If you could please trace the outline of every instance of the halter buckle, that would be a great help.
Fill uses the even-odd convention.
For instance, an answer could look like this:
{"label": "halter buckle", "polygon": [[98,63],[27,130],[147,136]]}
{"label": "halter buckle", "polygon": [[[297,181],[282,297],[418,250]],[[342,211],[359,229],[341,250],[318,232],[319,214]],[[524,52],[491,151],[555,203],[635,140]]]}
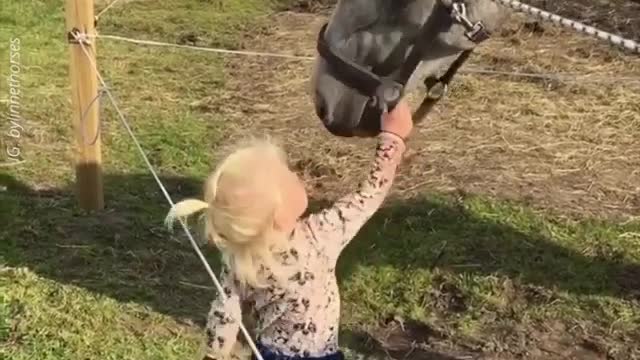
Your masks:
{"label": "halter buckle", "polygon": [[465,36],[470,40],[475,43],[479,43],[483,41],[488,39],[490,36],[488,32],[487,33],[486,28],[483,23],[479,21],[474,24],[473,25],[471,29],[465,33]]}
{"label": "halter buckle", "polygon": [[466,6],[463,2],[459,1],[455,1],[452,5],[452,14],[457,21],[466,28],[465,36],[471,41],[475,43],[479,43],[489,38],[489,34],[486,30],[484,24],[480,21],[473,23],[468,19],[467,14]]}
{"label": "halter buckle", "polygon": [[382,82],[377,88],[374,96],[371,97],[371,104],[379,108],[383,113],[387,112],[390,108],[393,109],[403,95],[404,87],[396,81],[388,80]]}

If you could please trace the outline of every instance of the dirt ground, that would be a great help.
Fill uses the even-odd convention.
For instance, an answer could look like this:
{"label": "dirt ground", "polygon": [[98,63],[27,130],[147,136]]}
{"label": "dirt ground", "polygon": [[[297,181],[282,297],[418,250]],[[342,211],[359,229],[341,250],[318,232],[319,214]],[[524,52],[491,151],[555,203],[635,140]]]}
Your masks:
{"label": "dirt ground", "polygon": [[[411,139],[410,150],[394,191],[394,196],[412,196],[415,192],[475,193],[522,202],[536,209],[573,217],[615,217],[632,218],[640,215],[640,97],[640,62],[636,55],[624,53],[586,36],[576,35],[548,24],[533,25],[517,14],[506,25],[502,32],[482,46],[453,82],[449,94],[420,126]],[[228,59],[228,85],[223,94],[216,94],[200,105],[224,112],[237,129],[236,135],[271,133],[291,149],[293,163],[304,173],[316,196],[333,196],[355,177],[359,179],[361,167],[371,159],[370,139],[340,139],[327,134],[314,114],[308,85],[313,63],[306,61],[251,57]],[[314,42],[318,29],[327,18],[328,9],[304,5],[272,16],[264,27],[247,32],[243,48],[299,55],[315,56]],[[625,36],[639,35],[640,3],[602,7],[597,11],[576,1],[577,6],[562,8],[567,15],[583,14],[581,18],[606,20],[602,27],[613,31],[626,28]],[[476,74],[470,72],[476,69],[546,75],[556,79]],[[418,92],[410,97],[414,102],[422,95]]]}
{"label": "dirt ground", "polygon": [[[502,31],[480,48],[453,82],[449,95],[416,131],[410,143],[410,150],[393,191],[393,197],[410,197],[420,192],[459,194],[470,193],[520,202],[538,211],[578,219],[591,217],[633,219],[640,215],[640,64],[638,56],[622,52],[596,40],[514,15]],[[308,85],[313,63],[306,61],[252,57],[227,59],[228,79],[224,91],[197,105],[223,112],[234,128],[228,143],[240,137],[268,133],[278,138],[288,148],[293,163],[309,184],[312,198],[331,198],[345,192],[345,184],[355,184],[372,155],[371,139],[340,139],[327,134],[314,114]],[[298,6],[270,17],[264,27],[247,32],[244,49],[313,56],[317,31],[326,20],[329,9],[310,1],[300,1]],[[477,350],[488,355],[499,349],[474,349],[472,344],[454,344],[434,336],[429,342],[432,348],[418,349],[412,344],[432,331],[419,331],[413,336],[393,322],[363,335],[362,343],[398,358],[419,359],[499,359],[496,355],[479,356]],[[505,342],[517,348],[507,353],[528,359],[608,359],[612,357],[598,349],[597,340],[577,342],[555,324],[546,324],[544,329],[523,329],[522,334],[505,334]],[[640,38],[640,2],[535,1],[532,5],[540,6],[632,38]],[[476,74],[469,70],[480,70],[535,74],[531,76]],[[411,97],[413,104],[422,95],[418,92]]]}

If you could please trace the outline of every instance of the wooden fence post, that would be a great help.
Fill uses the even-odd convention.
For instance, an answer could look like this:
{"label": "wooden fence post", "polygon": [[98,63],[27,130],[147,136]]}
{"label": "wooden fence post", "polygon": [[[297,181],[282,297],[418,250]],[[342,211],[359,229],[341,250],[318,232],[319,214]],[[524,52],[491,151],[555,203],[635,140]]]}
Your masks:
{"label": "wooden fence post", "polygon": [[70,59],[71,102],[72,106],[75,147],[76,194],[81,208],[88,210],[102,210],[104,205],[101,147],[101,137],[99,127],[99,106],[97,73],[92,63],[96,65],[96,37],[89,37],[84,46],[89,57],[71,34],[75,33],[91,35],[95,35],[94,0],[66,0],[66,30],[69,39]]}

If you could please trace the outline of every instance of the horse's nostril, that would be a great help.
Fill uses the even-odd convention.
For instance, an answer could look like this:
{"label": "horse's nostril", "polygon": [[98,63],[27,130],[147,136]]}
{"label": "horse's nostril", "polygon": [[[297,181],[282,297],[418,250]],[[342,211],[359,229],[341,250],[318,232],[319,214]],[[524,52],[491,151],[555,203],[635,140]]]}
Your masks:
{"label": "horse's nostril", "polygon": [[327,108],[324,102],[323,101],[319,101],[316,105],[315,110],[318,117],[322,120],[326,120],[327,114],[328,116]]}

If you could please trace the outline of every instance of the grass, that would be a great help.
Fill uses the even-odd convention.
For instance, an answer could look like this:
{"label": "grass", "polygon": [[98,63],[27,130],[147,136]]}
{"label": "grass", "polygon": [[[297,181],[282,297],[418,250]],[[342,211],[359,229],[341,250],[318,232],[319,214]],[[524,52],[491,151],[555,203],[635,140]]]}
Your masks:
{"label": "grass", "polygon": [[496,340],[496,330],[511,332],[515,339],[511,346],[517,345],[516,340],[527,338],[531,329],[552,319],[568,325],[588,324],[589,331],[606,328],[609,336],[624,338],[630,334],[638,335],[637,283],[629,281],[624,275],[638,273],[638,225],[616,225],[587,221],[571,224],[537,216],[519,206],[501,204],[490,200],[474,197],[455,201],[430,197],[384,210],[360,236],[363,240],[351,246],[343,261],[341,270],[344,275],[345,323],[354,326],[394,314],[421,321],[435,327],[451,331],[475,344],[486,344]]}
{"label": "grass", "polygon": [[[102,106],[107,210],[98,214],[86,214],[76,208],[72,188],[68,71],[62,0],[19,2],[0,0],[0,41],[21,37],[24,137],[20,140],[25,164],[2,168],[0,183],[0,281],[0,359],[186,359],[197,355],[202,337],[201,325],[215,292],[200,263],[183,237],[166,233],[161,224],[168,207],[110,106]],[[607,355],[614,359],[640,358],[640,223],[596,217],[571,217],[486,194],[452,196],[422,189],[414,196],[392,199],[363,230],[341,257],[339,269],[343,302],[343,338],[350,355],[376,352],[376,343],[392,354],[410,351],[412,341],[429,343],[429,347],[411,351],[414,358],[452,359],[453,353],[482,352],[496,358],[554,358],[574,347],[584,352],[582,360]],[[209,54],[142,47],[105,41],[98,47],[99,66],[173,199],[196,195],[220,148],[243,127],[233,122],[246,121],[248,128],[258,120],[245,108],[232,118],[222,108],[240,108],[240,101],[231,95],[237,83],[232,77],[235,59],[225,61]],[[159,5],[151,1],[124,1],[100,19],[99,32],[171,42],[195,41],[197,45],[242,48],[245,40],[240,33],[270,32],[263,17],[278,4],[258,0],[240,1],[168,0]],[[323,174],[336,172],[331,166],[310,162],[299,170],[326,180]],[[398,335],[389,317],[403,318],[408,330]],[[331,152],[336,169],[345,159]],[[205,254],[214,265],[218,257],[208,248]],[[0,46],[0,62],[8,58],[6,47]],[[1,82],[0,95],[8,92],[7,83]],[[7,75],[5,65],[0,67],[3,78]]]}

